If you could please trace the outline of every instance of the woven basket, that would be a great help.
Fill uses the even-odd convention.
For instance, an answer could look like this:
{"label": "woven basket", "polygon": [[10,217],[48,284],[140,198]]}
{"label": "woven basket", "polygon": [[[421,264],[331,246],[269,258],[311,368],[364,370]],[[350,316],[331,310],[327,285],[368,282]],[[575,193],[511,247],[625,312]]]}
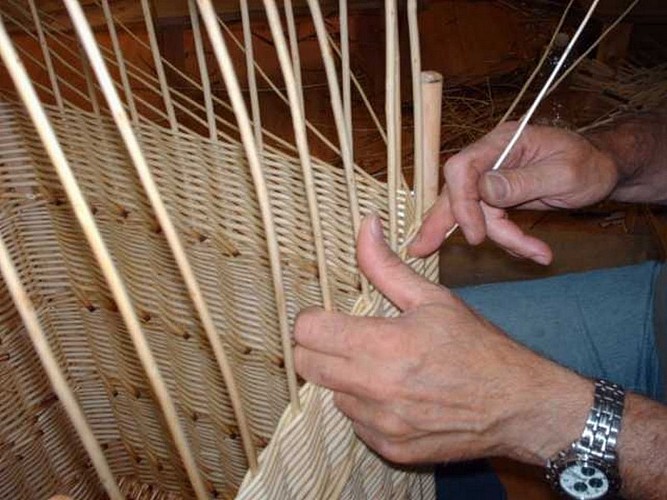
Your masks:
{"label": "woven basket", "polygon": [[[0,6],[4,37],[0,40],[5,64],[20,92],[3,92],[0,107],[0,225],[4,279],[0,299],[0,498],[33,499],[64,493],[74,498],[234,498],[431,498],[434,494],[431,472],[392,468],[357,440],[347,419],[334,408],[331,392],[309,384],[299,385],[292,366],[289,333],[298,310],[313,304],[361,315],[391,315],[397,312],[362,280],[355,265],[354,244],[359,217],[371,212],[379,212],[397,249],[418,223],[426,198],[415,199],[397,170],[397,105],[389,113],[390,183],[381,183],[354,166],[342,147],[351,137],[339,137],[345,168],[331,166],[265,132],[249,139],[242,129],[250,123],[241,116],[229,127],[214,110],[223,105],[207,91],[207,68],[202,68],[201,105],[165,85],[163,60],[149,36],[156,74],[148,75],[121,58],[123,54],[104,47],[101,56],[123,98],[121,109],[166,213],[161,216],[110,99],[87,46],[60,29],[51,14],[28,2],[9,0]],[[47,125],[38,126],[20,70],[9,63],[15,49],[28,66]],[[10,35],[21,32],[43,42],[39,61],[12,43]],[[78,204],[58,165],[61,152],[86,203]],[[416,269],[432,278],[438,274],[434,260],[411,262]],[[129,313],[109,277],[117,275],[131,305]],[[104,14],[112,30],[122,25],[109,16],[104,2],[91,6]],[[92,235],[101,237],[110,256],[90,245]],[[88,26],[72,17],[72,26],[80,35]],[[211,44],[224,40],[207,24]],[[195,117],[208,126],[205,132],[191,124]],[[395,7],[389,1],[388,20],[395,23]],[[201,1],[199,12],[206,23],[207,2]],[[69,15],[79,4],[69,1]],[[176,256],[180,247],[187,266]],[[298,128],[307,125],[293,115]]]}

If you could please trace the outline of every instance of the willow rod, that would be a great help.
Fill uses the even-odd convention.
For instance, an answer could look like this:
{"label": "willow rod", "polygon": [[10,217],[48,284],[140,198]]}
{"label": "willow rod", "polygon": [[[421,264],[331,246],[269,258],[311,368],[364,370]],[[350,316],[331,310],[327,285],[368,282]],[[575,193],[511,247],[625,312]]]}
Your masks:
{"label": "willow rod", "polygon": [[261,118],[258,93],[255,75],[252,34],[249,15],[248,0],[240,0],[242,25],[245,53],[247,78],[250,97],[251,111],[252,121],[254,130],[256,146],[260,152],[263,150],[263,144]]}
{"label": "willow rod", "polygon": [[213,140],[217,139],[217,131],[214,107],[211,92],[210,78],[208,72],[204,50],[204,45],[200,25],[198,12],[196,6],[195,0],[188,0],[188,7],[195,46],[195,52],[199,70],[204,99],[209,134],[209,138]]}
{"label": "willow rod", "polygon": [[[91,29],[77,0],[65,0],[66,6],[96,74],[116,124],[145,191],[168,243],[211,347],[228,390],[249,464],[256,465],[256,455],[238,389],[220,337],[217,331],[173,222],[170,217],[124,109],[98,47]],[[201,482],[201,477],[183,435],[181,445],[187,453],[185,466],[194,481]],[[196,484],[196,488],[203,488],[201,484]]]}
{"label": "willow rod", "polygon": [[175,408],[132,306],[129,296],[110,254],[100,234],[93,217],[45,112],[18,57],[6,33],[4,26],[0,18],[0,52],[17,90],[20,94],[61,182],[76,217],[89,243],[121,313],[150,383],[164,413],[164,417],[190,476],[197,497],[203,499],[207,496],[205,486],[193,459],[183,431],[180,426]]}
{"label": "willow rod", "polygon": [[289,98],[295,137],[304,179],[304,184],[311,222],[318,266],[318,272],[321,292],[324,309],[331,311],[335,307],[329,283],[329,275],[327,267],[323,235],[312,169],[312,164],[307,142],[306,127],[294,72],[292,68],[286,39],[281,26],[280,15],[274,0],[263,0],[272,35],[276,48]]}
{"label": "willow rod", "polygon": [[[348,140],[349,136],[349,128],[353,125],[345,121],[341,97],[335,65],[327,37],[327,33],[319,2],[315,0],[307,0],[316,32],[321,54],[325,67],[330,95],[330,99],[334,117],[348,189],[348,199],[351,211],[353,234],[357,236],[361,221],[355,174],[351,148]],[[362,294],[365,300],[370,300],[369,284],[365,276],[361,274],[360,279]]]}
{"label": "willow rod", "polygon": [[170,126],[172,130],[177,130],[178,126],[174,109],[171,98],[170,91],[160,53],[151,12],[148,0],[140,0],[146,28],[148,36],[151,54],[160,85],[161,93],[169,121]]}
{"label": "willow rod", "polygon": [[397,19],[396,0],[385,0],[385,116],[388,141],[387,146],[387,185],[389,209],[389,238],[390,246],[395,250],[397,245],[398,219],[397,194],[398,185],[397,181],[398,159],[396,158],[398,137],[396,110],[396,65],[397,61],[396,56],[397,50],[396,29]]}
{"label": "willow rod", "polygon": [[[235,71],[221,32],[217,17],[210,0],[196,0],[217,61],[228,91],[229,98],[232,104],[255,186],[265,232],[271,268],[282,346],[291,404],[296,411],[300,411],[300,403],[292,350],[292,343],[287,316],[287,310],[279,248],[272,211],[259,153],[255,143],[251,124]],[[256,456],[251,463],[251,471],[255,473],[257,466]]]}
{"label": "willow rod", "polygon": [[48,76],[50,81],[54,97],[57,107],[61,110],[63,110],[63,101],[54,68],[48,44],[45,38],[41,22],[36,7],[35,0],[29,0],[29,6],[37,34],[40,46],[46,67]]}
{"label": "willow rod", "polygon": [[284,11],[286,22],[292,60],[292,66],[294,70],[294,75],[302,109],[305,117],[305,107],[303,95],[302,76],[298,41],[298,37],[295,19],[293,7],[291,0],[284,0]]}
{"label": "willow rod", "polygon": [[117,32],[115,28],[113,17],[109,5],[108,0],[100,0],[104,16],[111,41],[113,53],[116,59],[116,64],[118,68],[122,86],[133,123],[137,123],[139,120],[133,94],[132,93],[124,58],[121,50]]}
{"label": "willow rod", "polygon": [[408,0],[407,9],[410,49],[413,108],[413,118],[414,128],[413,149],[414,177],[413,181],[416,203],[415,226],[420,226],[425,209],[424,190],[423,136],[424,132],[422,96],[422,84],[423,80],[421,66],[417,0]]}
{"label": "willow rod", "polygon": [[[537,108],[544,98],[561,68],[584,29],[598,4],[600,0],[593,0],[587,12],[569,43],[553,69],[547,80],[533,102],[529,109],[520,121],[516,131],[496,161],[491,170],[498,170],[502,165],[517,142],[525,129]],[[445,240],[458,229],[459,224],[455,223],[445,235]]]}
{"label": "willow rod", "polygon": [[[50,346],[46,335],[39,322],[34,306],[21,282],[19,274],[12,261],[10,253],[3,238],[0,234],[0,270],[12,298],[55,393],[60,401],[91,460],[101,482],[109,497],[115,500],[120,500],[124,498],[120,491],[100,445],[91,428]],[[6,33],[0,19],[0,45],[4,44]],[[3,52],[3,59],[6,57]]]}

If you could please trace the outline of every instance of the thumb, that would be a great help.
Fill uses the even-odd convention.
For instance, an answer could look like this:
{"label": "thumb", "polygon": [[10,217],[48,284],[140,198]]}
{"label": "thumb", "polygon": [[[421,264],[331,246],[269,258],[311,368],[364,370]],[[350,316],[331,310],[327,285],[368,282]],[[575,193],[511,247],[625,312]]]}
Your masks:
{"label": "thumb", "polygon": [[558,176],[549,174],[544,167],[528,166],[524,168],[499,171],[491,171],[484,174],[479,180],[479,191],[482,199],[491,206],[500,207],[511,207],[557,194],[561,188]]}
{"label": "thumb", "polygon": [[377,215],[373,214],[365,218],[360,229],[357,245],[357,259],[360,270],[378,290],[402,311],[409,310],[419,305],[433,300],[437,297],[441,300],[444,289],[422,277],[400,259],[398,255],[391,250],[384,239],[381,221]]}

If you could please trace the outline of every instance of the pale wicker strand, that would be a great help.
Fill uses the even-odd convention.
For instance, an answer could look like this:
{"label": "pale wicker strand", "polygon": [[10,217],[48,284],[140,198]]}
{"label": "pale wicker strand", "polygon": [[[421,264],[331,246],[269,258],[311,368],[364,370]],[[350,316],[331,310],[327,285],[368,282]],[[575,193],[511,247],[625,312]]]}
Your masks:
{"label": "pale wicker strand", "polygon": [[151,12],[148,0],[141,0],[142,11],[149,40],[151,54],[153,57],[153,61],[160,85],[161,93],[166,111],[169,119],[169,123],[172,130],[177,130],[178,125],[171,97],[170,90],[166,77],[158,44]]}
{"label": "pale wicker strand", "polygon": [[[330,95],[331,105],[333,112],[347,182],[348,194],[352,218],[353,233],[357,236],[360,226],[361,219],[352,154],[348,140],[349,130],[352,124],[345,121],[335,65],[327,38],[327,33],[319,2],[315,0],[307,0],[316,32],[321,53],[325,67]],[[365,299],[369,301],[369,283],[364,275],[360,274],[362,294]]]}
{"label": "pale wicker strand", "polygon": [[302,110],[305,117],[305,112],[303,92],[302,81],[301,67],[297,32],[293,8],[291,0],[284,0],[284,11],[286,20],[288,36],[292,61],[292,65],[294,69],[294,74]]}
{"label": "pale wicker strand", "polygon": [[[111,499],[122,500],[122,495],[100,445],[91,428],[51,348],[37,316],[34,306],[27,293],[21,281],[3,237],[0,234],[0,270],[11,295],[54,391],[61,402],[92,462],[103,486]],[[0,46],[4,44],[7,36],[0,19]]]}
{"label": "pale wicker strand", "polygon": [[[91,29],[77,0],[64,0],[76,30],[80,37],[99,81],[117,127],[120,133],[165,236],[201,322],[207,338],[210,343],[220,370],[228,389],[229,395],[237,420],[248,462],[251,468],[256,467],[256,453],[235,379],[221,340],[200,289],[182,243],[156,185],[140,146],[131,126],[97,45]],[[201,480],[192,456],[190,454],[185,468],[193,467],[193,473]],[[181,444],[187,450],[187,442]],[[198,483],[197,488],[204,487]]]}
{"label": "pale wicker strand", "polygon": [[612,24],[608,26],[590,46],[568,67],[549,89],[547,95],[549,95],[561,84],[564,79],[568,77],[571,73],[601,42],[612,31],[621,23],[634,8],[640,0],[634,0],[617,18]]}
{"label": "pale wicker strand", "polygon": [[[242,140],[254,182],[263,222],[271,266],[278,319],[285,366],[292,408],[297,412],[300,408],[300,404],[293,357],[292,342],[288,322],[279,247],[277,242],[274,222],[267,188],[262,168],[260,156],[255,144],[250,121],[237,78],[218,23],[216,15],[210,0],[197,0],[200,11],[221,72],[223,76],[239,127]],[[257,459],[254,455],[250,470],[255,471],[257,467]]]}
{"label": "pale wicker strand", "polygon": [[99,264],[124,320],[144,369],[164,413],[164,417],[183,460],[198,498],[206,498],[206,490],[178,420],[176,410],[133,308],[127,291],[96,225],[92,214],[79,187],[51,125],[23,67],[7,35],[0,17],[0,51],[4,62],[27,109],[64,188],[75,214]]}
{"label": "pale wicker strand", "polygon": [[414,178],[413,182],[416,206],[415,225],[420,226],[425,209],[424,188],[423,136],[424,132],[422,98],[422,73],[421,66],[417,0],[408,0],[407,7],[408,24],[410,45],[411,72],[413,107],[413,120],[414,126],[413,149]]}
{"label": "pale wicker strand", "polygon": [[[400,74],[401,70],[400,63],[400,45],[398,29],[398,17],[396,17],[394,28],[395,48],[394,57],[395,61],[394,66],[394,114],[396,139],[395,144],[395,168],[394,172],[395,180],[395,184],[397,192],[403,187],[407,187],[404,178],[402,170],[402,123],[401,100],[401,95]],[[398,236],[399,230],[397,226],[396,234],[394,235],[396,240],[393,246],[394,250],[398,250]],[[397,223],[398,221],[398,196],[396,201]]]}
{"label": "pale wicker strand", "polygon": [[36,7],[35,0],[29,0],[29,4],[31,13],[36,30],[50,82],[56,104],[61,111],[63,108],[63,101],[53,65],[49,47],[44,35],[41,22]]}
{"label": "pale wicker strand", "polygon": [[341,57],[341,81],[343,100],[343,104],[345,120],[349,125],[348,130],[349,134],[349,143],[351,151],[354,152],[354,143],[352,129],[353,122],[352,117],[351,80],[349,42],[349,30],[348,15],[347,0],[339,0],[340,45]]}
{"label": "pale wicker strand", "polygon": [[79,54],[82,65],[82,71],[84,75],[93,113],[99,116],[101,113],[99,102],[97,98],[96,90],[94,81],[93,77],[91,73],[91,69],[86,57],[82,46],[78,45],[79,50]]}
{"label": "pale wicker strand", "polygon": [[549,42],[542,55],[538,63],[528,78],[499,122],[500,123],[504,123],[511,115],[538,74],[548,57],[551,53],[556,39],[573,4],[574,0],[570,0],[561,16]]}
{"label": "pale wicker strand", "polygon": [[[498,170],[502,165],[518,141],[537,108],[544,98],[549,90],[555,78],[584,29],[598,4],[600,0],[593,0],[587,12],[560,58],[540,91],[529,108],[520,121],[516,131],[494,164],[491,170]],[[445,239],[449,238],[459,227],[458,222],[446,232]]]}
{"label": "pale wicker strand", "polygon": [[199,15],[197,11],[195,0],[188,0],[188,6],[194,41],[196,57],[200,73],[201,83],[204,97],[209,135],[209,139],[217,139],[217,133],[216,120],[211,92],[210,78],[208,72],[204,50],[204,46],[199,19]]}
{"label": "pale wicker strand", "polygon": [[252,36],[253,36],[250,25],[248,0],[240,0],[242,26],[244,42],[248,86],[250,98],[251,110],[251,114],[255,137],[256,146],[260,152],[263,150],[263,143],[261,119],[258,92],[255,74]]}
{"label": "pale wicker strand", "polygon": [[138,115],[133,95],[129,81],[128,74],[118,37],[109,5],[108,0],[100,0],[103,11],[103,15],[105,19],[112,45],[113,53],[115,57],[119,72],[122,86],[124,91],[127,105],[129,109],[131,118],[134,124],[138,122]]}
{"label": "pale wicker strand", "polygon": [[397,23],[396,0],[385,0],[385,115],[388,140],[387,147],[387,184],[389,208],[389,243],[392,249],[396,249],[398,228],[397,197],[397,190],[398,186],[397,179],[398,161],[396,157],[398,136],[396,114],[396,43],[395,27]]}
{"label": "pale wicker strand", "polygon": [[334,299],[329,284],[329,278],[324,245],[324,236],[322,231],[319,208],[315,187],[303,113],[294,72],[292,68],[286,39],[281,26],[280,15],[274,0],[263,0],[272,35],[276,48],[289,98],[296,144],[298,148],[304,183],[314,239],[322,299],[325,310],[333,310]]}

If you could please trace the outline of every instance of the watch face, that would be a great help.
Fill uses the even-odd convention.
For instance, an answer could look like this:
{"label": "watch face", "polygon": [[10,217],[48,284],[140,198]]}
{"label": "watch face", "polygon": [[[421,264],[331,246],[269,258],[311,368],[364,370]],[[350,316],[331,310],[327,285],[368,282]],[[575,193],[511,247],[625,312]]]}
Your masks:
{"label": "watch face", "polygon": [[562,471],[559,478],[560,485],[564,492],[576,499],[581,500],[589,500],[602,498],[609,490],[609,481],[605,473],[595,466],[585,462],[578,462],[568,466]]}

